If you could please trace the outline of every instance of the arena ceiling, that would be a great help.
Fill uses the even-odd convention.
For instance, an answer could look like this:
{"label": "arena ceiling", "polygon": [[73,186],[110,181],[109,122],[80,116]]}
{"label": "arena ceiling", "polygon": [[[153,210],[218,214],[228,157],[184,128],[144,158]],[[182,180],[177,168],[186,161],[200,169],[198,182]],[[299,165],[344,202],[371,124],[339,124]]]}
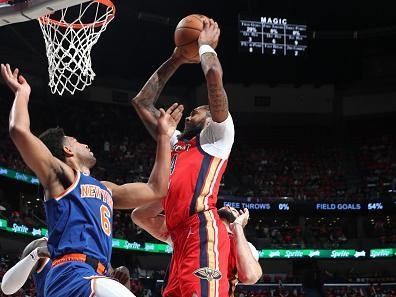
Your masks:
{"label": "arena ceiling", "polygon": [[[340,80],[352,80],[362,76],[363,60],[373,55],[392,55],[396,52],[392,43],[396,36],[396,19],[388,1],[383,0],[371,2],[337,0],[331,1],[297,0],[275,1],[251,0],[235,0],[231,1],[217,0],[184,1],[180,0],[169,1],[159,0],[115,0],[118,14],[94,48],[92,53],[94,66],[99,79],[109,77],[136,80],[140,82],[146,79],[155,68],[173,51],[173,31],[178,21],[186,15],[193,13],[201,13],[212,17],[218,21],[222,30],[218,51],[223,65],[225,81],[239,81],[244,83],[265,82],[274,83],[286,81],[299,82],[311,81],[318,82]],[[316,38],[309,41],[309,51],[303,59],[244,55],[238,52],[238,13],[247,15],[283,17],[308,25],[310,34],[316,31]],[[0,27],[0,62],[9,61],[28,71],[45,75],[47,66],[43,40],[38,24],[33,22]],[[198,67],[186,66],[176,76],[173,82],[193,85],[201,82],[203,78]],[[354,31],[366,32],[366,38],[353,39]]]}

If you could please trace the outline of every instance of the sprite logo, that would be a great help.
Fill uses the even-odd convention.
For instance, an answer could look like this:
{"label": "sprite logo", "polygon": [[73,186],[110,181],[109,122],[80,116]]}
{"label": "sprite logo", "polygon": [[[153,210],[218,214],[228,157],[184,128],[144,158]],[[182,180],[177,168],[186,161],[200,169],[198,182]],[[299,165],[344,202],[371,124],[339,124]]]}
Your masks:
{"label": "sprite logo", "polygon": [[303,251],[302,251],[296,250],[298,251],[286,251],[285,256],[287,258],[302,258],[303,256]]}
{"label": "sprite logo", "polygon": [[349,251],[347,250],[333,250],[331,253],[331,257],[334,258],[344,258],[349,257]]}
{"label": "sprite logo", "polygon": [[391,257],[393,254],[393,249],[373,249],[372,251],[371,249],[370,257],[374,258],[379,257]]}

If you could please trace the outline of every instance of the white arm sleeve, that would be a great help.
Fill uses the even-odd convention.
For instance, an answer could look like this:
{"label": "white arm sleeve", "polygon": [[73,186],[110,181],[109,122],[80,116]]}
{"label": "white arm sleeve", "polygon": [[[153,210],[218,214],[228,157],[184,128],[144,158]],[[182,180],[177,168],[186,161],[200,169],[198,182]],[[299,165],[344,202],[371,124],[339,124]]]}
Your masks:
{"label": "white arm sleeve", "polygon": [[37,248],[29,254],[24,258],[22,259],[5,273],[1,283],[1,288],[4,294],[9,295],[16,293],[25,283],[29,276],[32,270],[37,263],[39,259],[37,252]]}
{"label": "white arm sleeve", "polygon": [[212,121],[209,124],[200,134],[200,144],[203,150],[210,155],[219,158],[223,159],[227,159],[231,151],[234,140],[235,133],[234,126],[232,118],[229,113],[226,120],[220,123]]}
{"label": "white arm sleeve", "polygon": [[253,255],[257,262],[258,260],[259,262],[259,253],[255,247],[249,242],[248,243],[250,248]]}
{"label": "white arm sleeve", "polygon": [[134,294],[123,285],[117,281],[113,279],[101,277],[97,277],[99,278],[92,278],[91,281],[92,282],[91,286],[93,289],[93,291],[90,296],[105,297],[136,297]]}
{"label": "white arm sleeve", "polygon": [[170,139],[171,147],[173,148],[174,145],[178,142],[178,138],[177,137],[182,133],[178,130],[175,130],[175,131],[171,137]]}

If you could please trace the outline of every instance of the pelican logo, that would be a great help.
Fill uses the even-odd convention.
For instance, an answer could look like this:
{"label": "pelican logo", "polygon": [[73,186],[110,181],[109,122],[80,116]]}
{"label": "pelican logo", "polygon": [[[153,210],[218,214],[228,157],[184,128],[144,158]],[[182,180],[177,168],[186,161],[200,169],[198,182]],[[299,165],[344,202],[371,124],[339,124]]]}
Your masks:
{"label": "pelican logo", "polygon": [[217,270],[208,267],[204,267],[196,270],[193,274],[198,277],[202,279],[205,279],[210,281],[215,280],[219,280],[222,276],[221,272]]}

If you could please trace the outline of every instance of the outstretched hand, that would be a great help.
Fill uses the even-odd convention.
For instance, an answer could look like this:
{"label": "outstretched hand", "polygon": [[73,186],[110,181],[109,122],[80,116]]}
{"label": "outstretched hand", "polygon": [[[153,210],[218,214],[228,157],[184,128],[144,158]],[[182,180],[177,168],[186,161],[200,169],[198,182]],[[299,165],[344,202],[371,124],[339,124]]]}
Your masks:
{"label": "outstretched hand", "polygon": [[249,210],[246,208],[243,209],[245,210],[240,210],[239,213],[240,213],[238,217],[237,217],[233,223],[233,225],[238,224],[239,224],[243,227],[245,227],[247,225],[249,218]]}
{"label": "outstretched hand", "polygon": [[9,64],[3,65],[5,64],[1,64],[1,74],[5,82],[8,86],[14,93],[19,92],[23,92],[27,94],[30,94],[31,89],[25,78],[21,75],[19,75],[19,69],[15,67],[14,71],[12,71]]}
{"label": "outstretched hand", "polygon": [[179,122],[180,122],[181,118],[182,117],[184,108],[183,105],[179,105],[178,103],[175,103],[165,111],[164,109],[160,108],[160,117],[158,120],[158,134],[160,134],[164,135],[165,134],[171,137],[175,131]]}
{"label": "outstretched hand", "polygon": [[212,19],[208,19],[210,20],[204,20],[203,23],[203,29],[200,34],[198,40],[198,45],[200,46],[205,44],[208,45],[213,46],[217,44],[220,34],[220,29],[217,22],[216,22]]}

